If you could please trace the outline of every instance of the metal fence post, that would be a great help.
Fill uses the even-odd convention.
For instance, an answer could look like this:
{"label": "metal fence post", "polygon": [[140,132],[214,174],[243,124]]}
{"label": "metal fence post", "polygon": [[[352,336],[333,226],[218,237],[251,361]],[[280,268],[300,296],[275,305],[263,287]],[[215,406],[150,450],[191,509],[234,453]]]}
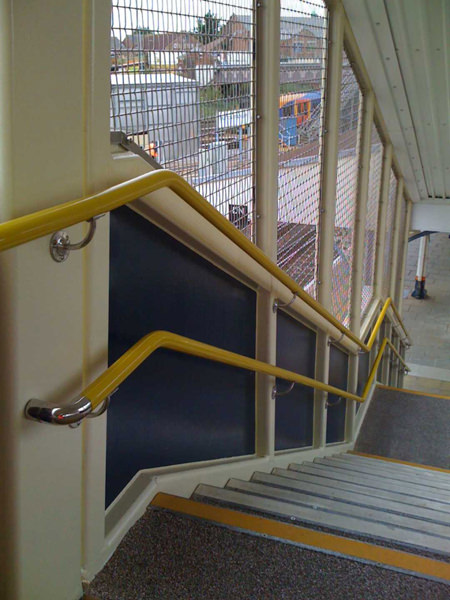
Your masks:
{"label": "metal fence post", "polygon": [[[372,90],[368,90],[363,97],[363,102],[358,182],[357,187],[357,199],[355,215],[355,224],[353,244],[353,267],[351,293],[350,322],[350,329],[359,337],[361,326],[361,302],[365,236],[367,209],[371,146],[371,141],[375,98]],[[349,391],[356,392],[357,387],[359,355],[350,355],[349,362]],[[355,401],[347,401],[346,420],[346,441],[352,441],[353,437],[355,414]]]}
{"label": "metal fence post", "polygon": [[402,313],[403,299],[403,294],[408,248],[408,242],[412,211],[412,205],[411,201],[406,201],[406,211],[404,235],[403,240],[401,240],[402,263],[398,273],[397,286],[394,300],[400,314]]}
{"label": "metal fence post", "polygon": [[378,299],[382,297],[382,285],[385,241],[386,239],[386,222],[388,201],[389,189],[390,175],[392,163],[392,155],[393,151],[392,146],[389,142],[385,147],[383,159],[382,172],[380,190],[380,197],[378,217],[378,232],[376,246],[375,276],[374,281],[374,296]]}
{"label": "metal fence post", "polygon": [[396,204],[394,222],[394,226],[392,244],[392,250],[390,260],[390,271],[389,294],[393,299],[395,295],[396,283],[398,275],[397,270],[398,266],[399,242],[401,225],[400,221],[402,214],[402,208],[404,184],[402,176],[398,181],[395,200]]}
{"label": "metal fence post", "polygon": [[[380,379],[382,384],[389,385],[390,371],[391,373],[390,362],[391,358],[393,354],[389,347],[386,347],[381,362],[381,375]],[[392,325],[385,320],[383,326],[381,330],[382,332],[380,340],[381,341],[386,337],[391,341],[392,333]]]}
{"label": "metal fence post", "polygon": [[[341,2],[334,2],[329,4],[329,20],[328,51],[326,75],[326,86],[323,128],[324,139],[323,144],[321,186],[321,197],[318,230],[318,261],[317,296],[319,302],[330,311],[331,306],[332,272],[336,189],[340,103],[344,28],[344,12]],[[325,394],[315,391],[314,420],[314,447],[323,447],[326,443],[326,403]],[[316,355],[316,378],[324,382],[328,382],[329,372],[329,336],[322,332],[318,332]]]}
{"label": "metal fence post", "polygon": [[[256,140],[255,169],[256,243],[272,260],[276,261],[277,255],[278,147],[279,63],[280,23],[280,0],[257,0],[256,5],[256,41],[255,50],[256,72]],[[270,394],[275,381],[273,377],[256,375],[256,453],[260,456],[273,455],[275,443],[275,406]],[[257,312],[256,358],[276,365],[276,314],[272,310],[274,298],[272,294],[260,291],[258,295]]]}
{"label": "metal fence post", "polygon": [[258,0],[256,14],[256,142],[255,189],[256,211],[256,243],[272,260],[276,261],[277,245],[278,175],[278,117],[279,95],[280,39],[280,0]]}

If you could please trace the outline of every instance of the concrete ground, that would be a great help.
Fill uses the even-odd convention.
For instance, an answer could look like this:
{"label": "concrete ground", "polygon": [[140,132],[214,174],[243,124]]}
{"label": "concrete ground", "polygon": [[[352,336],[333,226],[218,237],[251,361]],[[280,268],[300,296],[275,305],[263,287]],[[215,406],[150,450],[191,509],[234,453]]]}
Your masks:
{"label": "concrete ground", "polygon": [[409,243],[406,269],[403,308],[402,312],[405,325],[411,335],[414,345],[407,351],[406,358],[411,370],[411,374],[405,377],[404,388],[450,396],[450,241],[448,233],[431,234],[426,269],[426,282],[427,296],[423,301],[410,297],[414,287],[420,239]]}

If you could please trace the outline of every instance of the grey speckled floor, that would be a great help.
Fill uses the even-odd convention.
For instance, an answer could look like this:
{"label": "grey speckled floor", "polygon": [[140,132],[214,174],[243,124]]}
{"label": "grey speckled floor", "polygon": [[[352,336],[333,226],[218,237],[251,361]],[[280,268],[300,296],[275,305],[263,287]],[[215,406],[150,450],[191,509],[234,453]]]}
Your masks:
{"label": "grey speckled floor", "polygon": [[273,540],[233,531],[166,511],[149,509],[142,519],[131,529],[108,564],[90,586],[89,593],[100,600],[275,600],[415,600],[449,600],[450,586],[399,573],[386,569],[298,547]]}
{"label": "grey speckled floor", "polygon": [[450,469],[450,400],[398,392],[390,390],[377,389],[370,405],[359,434],[355,446],[356,451],[378,455],[433,466]]}

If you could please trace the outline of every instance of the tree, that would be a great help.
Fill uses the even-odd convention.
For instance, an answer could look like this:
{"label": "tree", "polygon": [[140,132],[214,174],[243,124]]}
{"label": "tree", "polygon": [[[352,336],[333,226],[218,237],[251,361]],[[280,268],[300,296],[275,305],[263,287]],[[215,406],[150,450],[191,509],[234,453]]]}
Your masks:
{"label": "tree", "polygon": [[197,36],[201,44],[206,44],[218,38],[221,34],[222,27],[221,23],[221,19],[217,18],[211,11],[208,11],[203,18],[198,18],[197,22],[197,26],[194,30],[195,35]]}

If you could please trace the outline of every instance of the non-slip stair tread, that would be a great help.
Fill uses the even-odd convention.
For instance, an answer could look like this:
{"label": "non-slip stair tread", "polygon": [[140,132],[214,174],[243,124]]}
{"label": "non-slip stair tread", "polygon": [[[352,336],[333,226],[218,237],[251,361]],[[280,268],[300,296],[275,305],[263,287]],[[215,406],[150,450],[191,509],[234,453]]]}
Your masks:
{"label": "non-slip stair tread", "polygon": [[327,512],[317,509],[313,509],[289,503],[256,496],[249,496],[248,494],[201,484],[196,488],[195,493],[196,498],[209,498],[223,500],[235,506],[245,506],[269,514],[283,515],[292,519],[296,519],[346,531],[392,541],[404,545],[440,553],[446,556],[450,555],[450,545],[447,539],[393,526]]}
{"label": "non-slip stair tread", "polygon": [[162,510],[148,510],[142,519],[130,530],[109,562],[90,585],[89,593],[101,600],[245,600],[253,599],[278,600],[298,600],[302,598],[326,600],[361,598],[368,600],[448,600],[449,585],[390,570],[385,568],[315,551],[270,539],[250,535]]}
{"label": "non-slip stair tread", "polygon": [[350,517],[355,517],[363,520],[381,523],[445,538],[450,542],[450,527],[446,525],[422,521],[411,517],[389,513],[383,510],[350,504],[344,501],[321,498],[297,491],[280,489],[260,483],[249,482],[231,478],[226,484],[226,488],[247,493],[305,506],[310,508],[317,509]]}
{"label": "non-slip stair tread", "polygon": [[338,457],[355,463],[368,464],[376,468],[390,469],[394,468],[399,471],[406,472],[411,472],[421,476],[426,475],[446,482],[450,482],[450,472],[446,472],[429,465],[409,464],[403,461],[398,461],[384,457],[372,456],[359,454],[355,452],[347,452],[334,455],[332,457]]}
{"label": "non-slip stair tread", "polygon": [[450,493],[450,483],[427,476],[426,472],[422,474],[411,474],[405,473],[397,469],[384,470],[376,469],[370,465],[358,464],[339,458],[333,457],[327,457],[322,459],[318,458],[314,459],[314,464],[321,464],[332,467],[341,468],[354,472],[383,477],[386,479],[391,479],[398,482],[402,481],[406,483],[425,485],[431,488],[435,488],[444,492]]}
{"label": "non-slip stair tread", "polygon": [[426,521],[431,521],[446,525],[450,525],[450,514],[421,507],[376,497],[325,486],[276,475],[260,472],[255,472],[250,480],[279,488],[294,489],[315,496],[339,500],[358,505],[382,509],[396,514],[407,515]]}
{"label": "non-slip stair tread", "polygon": [[301,472],[308,473],[348,482],[361,483],[370,487],[383,489],[411,495],[430,500],[436,501],[450,505],[450,494],[434,489],[430,489],[427,485],[411,484],[407,484],[403,482],[396,482],[390,479],[388,480],[382,477],[373,475],[365,475],[361,473],[351,472],[344,469],[338,469],[315,463],[305,462],[301,464],[294,463],[289,465],[289,469]]}
{"label": "non-slip stair tread", "polygon": [[315,473],[307,473],[290,469],[284,469],[276,467],[272,471],[273,474],[300,481],[312,483],[329,488],[335,488],[384,499],[393,500],[403,503],[438,511],[450,515],[450,507],[448,504],[422,498],[402,493],[367,486],[360,482],[348,482],[334,478],[326,477],[323,471],[319,476]]}
{"label": "non-slip stair tread", "polygon": [[397,473],[405,477],[410,477],[412,481],[421,481],[425,483],[429,482],[434,486],[438,486],[442,484],[443,486],[448,488],[450,484],[450,478],[440,476],[440,474],[435,475],[435,473],[426,469],[422,469],[424,473],[399,468],[394,470],[384,465],[379,465],[357,460],[350,459],[343,456],[335,458],[341,462],[350,465],[355,468],[367,470],[368,468],[372,472],[378,474],[391,476],[392,473]]}

